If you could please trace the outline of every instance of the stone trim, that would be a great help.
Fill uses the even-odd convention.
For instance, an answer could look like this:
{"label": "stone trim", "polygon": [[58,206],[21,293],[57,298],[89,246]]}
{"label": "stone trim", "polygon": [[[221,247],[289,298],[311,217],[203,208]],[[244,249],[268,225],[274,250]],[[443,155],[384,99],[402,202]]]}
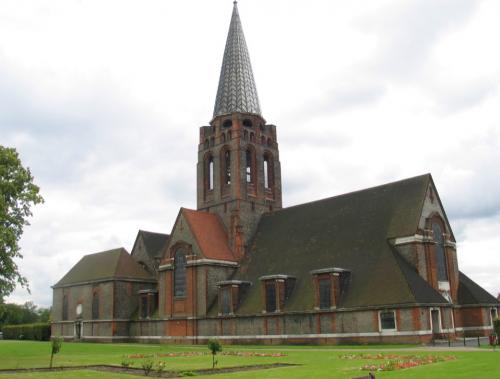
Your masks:
{"label": "stone trim", "polygon": [[252,283],[248,281],[232,280],[227,280],[225,281],[221,281],[216,283],[216,286],[221,287],[219,286],[232,285],[238,286],[243,285],[252,285]]}
{"label": "stone trim", "polygon": [[260,282],[261,281],[270,280],[282,280],[291,279],[295,279],[295,277],[293,276],[288,275],[284,274],[275,274],[273,275],[267,275],[259,277]]}
{"label": "stone trim", "polygon": [[310,274],[315,275],[330,273],[336,273],[336,274],[345,272],[349,272],[351,271],[346,269],[335,267],[332,267],[328,268],[318,269],[310,271]]}
{"label": "stone trim", "polygon": [[[199,266],[209,265],[229,267],[237,267],[240,265],[236,262],[222,260],[208,259],[197,259],[199,260],[194,260],[188,261],[187,260],[186,267]],[[165,264],[159,266],[159,271],[172,270],[173,268],[173,264]]]}
{"label": "stone trim", "polygon": [[393,243],[395,246],[412,243],[422,243],[426,242],[429,243],[434,243],[434,241],[431,237],[422,235],[420,234],[416,234],[412,236],[400,237],[395,238]]}
{"label": "stone trim", "polygon": [[124,281],[128,282],[149,283],[157,283],[157,279],[142,279],[122,277],[109,277],[111,278],[106,278],[89,281],[78,282],[60,285],[56,286],[56,285],[50,287],[54,289],[57,288],[63,288],[84,285],[93,284],[107,282]]}
{"label": "stone trim", "polygon": [[493,328],[493,326],[489,325],[491,326],[481,326],[463,327],[456,327],[455,330],[458,331],[466,331],[483,330],[492,330]]}
{"label": "stone trim", "polygon": [[178,340],[182,339],[187,340],[212,339],[231,340],[242,339],[249,340],[254,339],[258,340],[265,339],[296,339],[335,338],[371,337],[409,336],[415,336],[432,335],[432,330],[418,330],[416,331],[399,331],[377,332],[345,333],[330,333],[308,334],[290,334],[268,335],[232,335],[228,336],[224,335],[209,335],[187,336],[131,336],[130,339],[140,339]]}

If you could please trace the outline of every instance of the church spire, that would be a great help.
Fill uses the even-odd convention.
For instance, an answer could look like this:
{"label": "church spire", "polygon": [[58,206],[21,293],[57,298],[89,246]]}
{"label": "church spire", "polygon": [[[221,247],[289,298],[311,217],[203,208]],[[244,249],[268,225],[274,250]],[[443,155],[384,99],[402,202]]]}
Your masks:
{"label": "church spire", "polygon": [[257,92],[252,70],[249,55],[244,36],[236,1],[233,2],[234,6],[225,48],[213,116],[214,118],[218,116],[235,112],[261,114]]}

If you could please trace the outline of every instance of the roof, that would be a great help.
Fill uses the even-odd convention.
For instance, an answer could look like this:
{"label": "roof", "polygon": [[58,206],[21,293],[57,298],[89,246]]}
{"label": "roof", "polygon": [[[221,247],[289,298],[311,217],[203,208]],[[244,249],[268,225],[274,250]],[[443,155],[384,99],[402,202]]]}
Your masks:
{"label": "roof", "polygon": [[261,114],[259,101],[248,51],[239,15],[236,1],[235,1],[225,48],[213,116],[214,117],[235,112]]}
{"label": "roof", "polygon": [[500,301],[460,271],[459,276],[458,301],[459,305],[473,305],[494,304],[498,306],[500,303]]}
{"label": "roof", "polygon": [[237,261],[228,244],[228,236],[220,218],[215,214],[201,211],[197,211],[184,208],[181,208],[181,211],[189,225],[190,228],[201,250],[204,257],[208,259],[224,260],[229,261]]}
{"label": "roof", "polygon": [[80,284],[90,282],[97,282],[105,280],[122,279],[148,281],[154,281],[154,278],[142,267],[138,264],[124,248],[118,248],[112,250],[86,255],[75,265],[70,270],[61,280],[53,286],[58,287]]}
{"label": "roof", "polygon": [[168,234],[164,234],[152,232],[141,230],[139,230],[132,251],[133,256],[136,246],[137,242],[141,237],[144,244],[147,253],[149,257],[153,259],[161,256],[164,248],[168,242],[170,236]]}
{"label": "roof", "polygon": [[257,229],[249,254],[243,261],[235,279],[246,280],[253,283],[246,301],[242,304],[238,313],[247,314],[261,312],[259,277],[279,273],[293,276],[297,278],[293,292],[285,305],[285,311],[298,311],[306,309],[313,309],[314,293],[311,271],[331,267],[343,268],[350,271],[348,289],[342,297],[340,308],[399,305],[421,303],[447,303],[443,299],[389,243],[388,239],[399,236],[413,235],[417,230],[426,192],[431,180],[430,174],[420,176],[323,200],[291,207],[263,215]]}

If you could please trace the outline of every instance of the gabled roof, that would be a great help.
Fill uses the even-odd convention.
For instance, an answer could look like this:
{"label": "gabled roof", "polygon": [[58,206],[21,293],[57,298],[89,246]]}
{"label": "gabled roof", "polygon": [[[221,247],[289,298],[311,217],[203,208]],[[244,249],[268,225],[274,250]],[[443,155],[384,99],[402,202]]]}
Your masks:
{"label": "gabled roof", "polygon": [[54,288],[64,286],[81,284],[91,282],[99,282],[105,280],[114,280],[118,279],[147,281],[155,281],[153,277],[142,267],[138,264],[124,248],[119,248],[111,250],[84,256],[77,264],[73,266],[67,274],[58,282],[53,286]]}
{"label": "gabled roof", "polygon": [[134,255],[137,243],[141,237],[145,246],[146,252],[151,259],[161,256],[163,249],[167,244],[169,239],[169,235],[141,230],[139,230],[132,250],[132,255]]}
{"label": "gabled roof", "polygon": [[421,303],[446,303],[445,299],[433,290],[397,252],[393,251],[387,239],[395,237],[413,235],[417,230],[426,192],[431,179],[430,174],[421,176],[288,208],[263,215],[260,222],[249,254],[243,262],[235,278],[252,282],[253,286],[240,309],[240,313],[258,313],[261,309],[259,277],[279,273],[293,276],[297,278],[292,295],[285,306],[285,310],[296,311],[313,308],[314,294],[311,271],[327,267],[337,267],[351,270],[348,288],[339,307],[388,306]]}
{"label": "gabled roof", "polygon": [[493,304],[497,306],[500,305],[500,301],[493,296],[472,280],[460,271],[459,276],[458,301],[459,305],[478,305]]}
{"label": "gabled roof", "polygon": [[185,208],[181,208],[181,211],[187,222],[196,240],[201,251],[205,258],[210,259],[230,261],[237,261],[228,244],[228,237],[226,231],[222,222],[217,215],[208,212],[191,210]]}
{"label": "gabled roof", "polygon": [[251,113],[260,115],[261,111],[249,55],[239,15],[236,1],[235,1],[224,53],[213,116],[214,117],[235,112]]}

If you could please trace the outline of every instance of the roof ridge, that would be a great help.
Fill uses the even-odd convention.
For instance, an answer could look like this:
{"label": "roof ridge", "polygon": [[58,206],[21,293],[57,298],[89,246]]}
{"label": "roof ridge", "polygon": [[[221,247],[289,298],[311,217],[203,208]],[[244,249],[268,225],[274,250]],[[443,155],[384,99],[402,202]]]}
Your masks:
{"label": "roof ridge", "polygon": [[315,200],[304,203],[294,205],[275,210],[272,212],[263,214],[263,216],[267,216],[284,211],[291,209],[318,203],[329,200],[340,198],[358,193],[360,193],[372,190],[405,182],[417,179],[418,178],[429,177],[431,176],[430,172],[425,174],[419,175],[412,177],[378,185],[370,187],[352,191],[345,193]]}

